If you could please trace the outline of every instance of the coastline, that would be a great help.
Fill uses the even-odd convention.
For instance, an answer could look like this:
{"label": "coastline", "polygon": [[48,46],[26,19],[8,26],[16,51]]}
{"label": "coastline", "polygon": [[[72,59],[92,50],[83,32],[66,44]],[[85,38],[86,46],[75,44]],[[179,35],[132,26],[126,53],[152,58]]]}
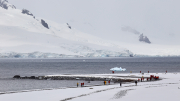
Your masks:
{"label": "coastline", "polygon": [[[168,74],[162,73],[145,73],[144,75],[148,76],[149,75],[158,75],[163,80],[148,82],[138,82],[137,86],[135,86],[135,83],[122,84],[122,87],[119,86],[119,84],[100,86],[96,86],[72,88],[58,89],[47,89],[28,92],[12,93],[0,95],[0,100],[5,101],[69,101],[67,100],[76,101],[85,101],[90,101],[94,100],[101,101],[111,101],[111,100],[115,101],[120,99],[124,101],[129,101],[131,100],[140,101],[144,100],[149,101],[155,100],[154,101],[162,100],[167,101],[171,100],[178,101],[180,100],[180,95],[179,97],[180,91],[180,73],[166,73]],[[133,75],[140,76],[140,73],[133,73]],[[129,75],[129,73],[125,74],[116,74],[119,75]]]}

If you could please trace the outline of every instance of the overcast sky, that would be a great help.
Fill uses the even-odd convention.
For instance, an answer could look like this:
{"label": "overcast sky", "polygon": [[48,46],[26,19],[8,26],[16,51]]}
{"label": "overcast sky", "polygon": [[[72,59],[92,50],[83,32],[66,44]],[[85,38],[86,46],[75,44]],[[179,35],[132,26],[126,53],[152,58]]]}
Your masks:
{"label": "overcast sky", "polygon": [[21,9],[25,8],[31,11],[36,17],[40,17],[60,23],[69,23],[72,27],[84,32],[111,39],[117,40],[125,33],[122,31],[122,27],[127,26],[139,32],[139,33],[143,33],[148,36],[151,37],[164,38],[160,36],[164,36],[166,40],[169,36],[171,37],[180,35],[180,8],[179,3],[180,5],[180,0],[7,0],[12,4],[14,4],[17,8]]}

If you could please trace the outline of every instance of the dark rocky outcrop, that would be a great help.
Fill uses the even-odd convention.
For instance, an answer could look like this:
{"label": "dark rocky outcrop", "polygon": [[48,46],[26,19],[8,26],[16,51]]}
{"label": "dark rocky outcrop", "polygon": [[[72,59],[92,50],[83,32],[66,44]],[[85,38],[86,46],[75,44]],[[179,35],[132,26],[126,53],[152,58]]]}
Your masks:
{"label": "dark rocky outcrop", "polygon": [[20,75],[16,75],[12,78],[20,78]]}
{"label": "dark rocky outcrop", "polygon": [[67,22],[68,28],[72,29],[71,28],[71,27]]}
{"label": "dark rocky outcrop", "polygon": [[3,9],[13,8],[11,9],[15,9],[17,8],[13,5],[9,3],[8,4],[8,0],[0,0],[0,7],[5,8]]}
{"label": "dark rocky outcrop", "polygon": [[142,34],[144,33],[140,34],[139,39],[139,41],[146,42],[144,43],[149,43],[150,44],[151,43],[149,39],[148,40],[147,36],[145,36]]}
{"label": "dark rocky outcrop", "polygon": [[131,57],[133,57],[133,54],[128,55]]}
{"label": "dark rocky outcrop", "polygon": [[30,79],[35,79],[36,77],[35,76],[31,76]]}
{"label": "dark rocky outcrop", "polygon": [[48,29],[49,29],[48,25],[42,18],[41,20],[41,24]]}
{"label": "dark rocky outcrop", "polygon": [[25,9],[23,9],[22,12],[23,14],[27,14],[28,15],[33,16],[33,15],[29,10]]}

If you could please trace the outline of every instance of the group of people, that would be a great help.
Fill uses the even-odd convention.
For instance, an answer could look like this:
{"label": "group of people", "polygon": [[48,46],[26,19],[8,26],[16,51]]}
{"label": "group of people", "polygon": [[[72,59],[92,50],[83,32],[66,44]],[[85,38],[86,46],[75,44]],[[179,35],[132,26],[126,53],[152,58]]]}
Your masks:
{"label": "group of people", "polygon": [[[81,82],[81,87],[85,86],[84,85],[84,81],[82,84]],[[78,88],[79,84],[77,81],[77,86]]]}
{"label": "group of people", "polygon": [[[120,88],[122,86],[122,82],[120,80]],[[84,83],[81,83],[81,87],[84,86]],[[135,85],[137,86],[137,81],[135,81]],[[106,85],[106,81],[104,81],[104,85]],[[79,83],[77,83],[77,88],[79,85]],[[110,85],[110,80],[108,82]]]}

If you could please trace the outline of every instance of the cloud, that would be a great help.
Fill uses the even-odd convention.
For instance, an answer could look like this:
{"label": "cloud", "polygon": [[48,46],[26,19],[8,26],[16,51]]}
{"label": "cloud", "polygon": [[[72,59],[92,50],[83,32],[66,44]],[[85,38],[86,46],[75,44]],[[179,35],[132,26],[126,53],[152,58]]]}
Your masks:
{"label": "cloud", "polygon": [[121,30],[124,31],[130,32],[136,34],[140,34],[140,32],[128,26],[124,26],[126,27],[121,27]]}

